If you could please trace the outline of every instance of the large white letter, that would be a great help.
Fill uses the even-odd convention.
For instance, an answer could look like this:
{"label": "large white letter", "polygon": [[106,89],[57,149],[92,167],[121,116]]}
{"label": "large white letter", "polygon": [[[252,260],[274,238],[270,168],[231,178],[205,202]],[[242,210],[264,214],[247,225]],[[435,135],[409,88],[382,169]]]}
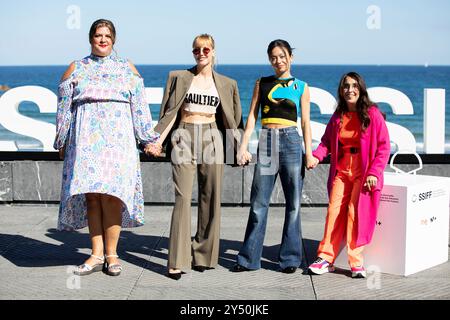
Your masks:
{"label": "large white letter", "polygon": [[43,144],[43,151],[54,151],[53,146],[53,142],[56,130],[55,125],[29,118],[20,114],[18,110],[20,103],[24,101],[30,101],[37,104],[41,113],[55,113],[57,105],[57,97],[51,90],[37,86],[23,86],[15,88],[9,90],[0,97],[0,124],[12,132],[27,136],[40,140]]}
{"label": "large white letter", "polygon": [[[368,89],[368,93],[372,101],[379,103],[386,103],[390,105],[395,115],[413,115],[414,113],[413,106],[409,98],[405,94],[398,90],[385,87],[374,87]],[[394,123],[386,122],[390,137],[390,140],[396,144],[398,150],[407,149],[416,152],[416,141],[414,135],[407,129]]]}
{"label": "large white letter", "polygon": [[146,102],[149,104],[161,104],[163,96],[163,88],[159,87],[147,87],[149,88],[145,88],[145,90]]}
{"label": "large white letter", "polygon": [[[160,87],[147,87],[149,88],[145,88],[145,92],[146,100],[147,104],[159,104],[159,106],[162,102],[163,96],[163,91],[164,89]],[[157,124],[159,118],[155,119],[152,118],[152,125],[154,128]]]}
{"label": "large white letter", "polygon": [[424,126],[424,153],[445,153],[445,89],[424,89],[424,116],[423,120]]}
{"label": "large white letter", "polygon": [[[325,90],[318,88],[310,87],[310,97],[311,103],[316,104],[319,108],[321,114],[332,114],[335,110],[336,105],[336,101],[334,97],[330,93]],[[326,125],[314,121],[310,121],[311,131],[313,143],[314,146],[314,141],[320,142],[326,128]],[[301,116],[298,119],[298,126],[300,135],[302,135],[301,126],[300,127],[301,121]]]}

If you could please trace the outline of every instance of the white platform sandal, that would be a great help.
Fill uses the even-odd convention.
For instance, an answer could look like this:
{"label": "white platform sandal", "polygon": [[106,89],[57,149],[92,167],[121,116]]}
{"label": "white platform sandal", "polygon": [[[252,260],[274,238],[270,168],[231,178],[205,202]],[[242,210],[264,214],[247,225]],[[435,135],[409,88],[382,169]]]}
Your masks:
{"label": "white platform sandal", "polygon": [[[109,264],[105,259],[106,269],[106,273],[111,276],[119,276],[122,270],[122,266],[118,263],[112,264]],[[114,255],[116,254],[112,255],[105,255],[105,258],[113,257],[118,258],[118,255]]]}
{"label": "white platform sandal", "polygon": [[90,264],[85,263],[77,267],[78,268],[72,272],[76,275],[82,276],[87,275],[88,275],[94,272],[102,271],[104,267],[105,260],[104,257],[100,257],[95,255],[91,255],[91,257],[93,257],[100,261],[100,263],[97,263],[93,265],[88,265]]}

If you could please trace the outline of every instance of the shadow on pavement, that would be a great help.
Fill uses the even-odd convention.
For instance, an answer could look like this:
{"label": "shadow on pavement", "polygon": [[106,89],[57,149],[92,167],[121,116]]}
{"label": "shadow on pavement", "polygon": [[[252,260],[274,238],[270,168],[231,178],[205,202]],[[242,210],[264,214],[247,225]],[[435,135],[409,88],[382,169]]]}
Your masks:
{"label": "shadow on pavement", "polygon": [[[79,252],[80,249],[89,249],[91,245],[89,235],[75,231],[59,231],[55,229],[48,229],[45,235],[49,238],[60,242],[60,244],[49,243],[20,235],[6,234],[0,234],[0,254],[15,265],[19,267],[49,267],[54,266],[77,265],[82,263],[88,258],[87,254]],[[149,260],[149,256],[158,258],[167,261],[168,237],[139,235],[123,229],[120,236],[118,254],[122,260],[162,275],[166,275],[166,266]],[[242,245],[241,241],[221,239],[219,253],[219,265],[229,270],[235,263],[237,253]],[[261,268],[275,271],[279,271],[278,259],[279,245],[264,246],[262,255]],[[318,241],[303,239],[305,249],[304,256],[308,262],[312,259],[307,257],[311,251],[310,247],[317,247]],[[301,268],[307,267],[307,263],[304,258]]]}

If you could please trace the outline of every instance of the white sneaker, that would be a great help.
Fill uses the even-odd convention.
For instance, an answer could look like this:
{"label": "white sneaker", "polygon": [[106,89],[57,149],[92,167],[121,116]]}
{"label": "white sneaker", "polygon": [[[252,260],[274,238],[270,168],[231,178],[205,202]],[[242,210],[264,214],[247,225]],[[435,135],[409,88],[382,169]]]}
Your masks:
{"label": "white sneaker", "polygon": [[331,264],[325,260],[321,258],[317,258],[309,267],[308,269],[314,274],[319,275],[329,272],[333,272],[335,271],[335,267]]}
{"label": "white sneaker", "polygon": [[363,266],[359,266],[357,267],[351,267],[352,274],[352,278],[366,278],[366,272]]}

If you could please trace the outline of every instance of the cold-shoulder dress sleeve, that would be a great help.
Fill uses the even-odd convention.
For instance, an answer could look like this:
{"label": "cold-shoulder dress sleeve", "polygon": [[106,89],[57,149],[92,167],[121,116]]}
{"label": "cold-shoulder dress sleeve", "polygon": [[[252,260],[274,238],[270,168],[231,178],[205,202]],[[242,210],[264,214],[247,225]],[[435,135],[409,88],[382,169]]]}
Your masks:
{"label": "cold-shoulder dress sleeve", "polygon": [[142,77],[135,74],[132,75],[132,80],[131,99],[130,103],[134,130],[136,140],[141,144],[145,145],[149,143],[153,143],[157,141],[159,137],[159,133],[155,132],[152,123],[152,118],[151,113],[146,100],[144,83]]}
{"label": "cold-shoulder dress sleeve", "polygon": [[65,146],[71,125],[73,115],[72,104],[74,88],[74,82],[75,72],[73,72],[68,78],[61,81],[58,86],[57,103],[56,128],[56,135],[53,147],[58,150]]}

